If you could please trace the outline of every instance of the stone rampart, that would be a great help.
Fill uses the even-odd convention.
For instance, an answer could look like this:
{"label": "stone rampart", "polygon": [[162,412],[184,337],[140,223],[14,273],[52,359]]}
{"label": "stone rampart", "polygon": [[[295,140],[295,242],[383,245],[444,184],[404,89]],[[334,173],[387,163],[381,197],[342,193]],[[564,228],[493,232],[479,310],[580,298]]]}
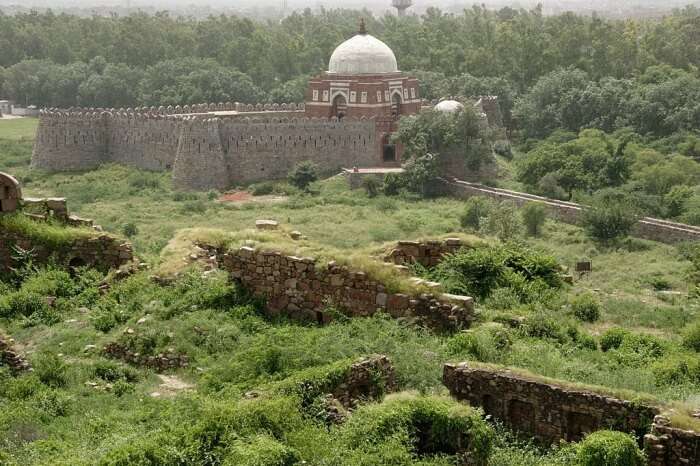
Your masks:
{"label": "stone rampart", "polygon": [[[534,202],[544,205],[548,210],[550,217],[565,223],[579,224],[582,217],[583,207],[579,204],[555,200],[530,194],[489,187],[480,184],[452,179],[442,179],[443,191],[458,197],[466,198],[474,196],[483,196],[499,201],[505,201],[512,202],[519,206]],[[700,227],[677,223],[659,219],[646,217],[641,219],[633,230],[632,235],[641,238],[668,243],[675,243],[685,241],[700,241]]]}
{"label": "stone rampart", "polygon": [[173,170],[176,188],[195,190],[223,189],[232,185],[286,177],[293,166],[300,161],[312,160],[325,172],[337,171],[344,166],[375,166],[381,162],[377,159],[381,143],[377,136],[379,122],[371,119],[311,119],[300,116],[298,105],[266,105],[230,110],[225,106],[210,105],[205,114],[196,112],[204,108],[183,107],[150,109],[96,109],[46,110],[41,112],[32,158],[32,167],[49,171],[76,171],[93,169],[103,163],[112,162],[155,171]]}
{"label": "stone rampart", "polygon": [[545,442],[552,443],[561,440],[578,441],[587,433],[603,429],[610,429],[637,434],[641,437],[648,432],[655,416],[659,414],[659,408],[622,400],[593,392],[547,383],[515,374],[505,370],[492,370],[470,367],[465,363],[444,365],[443,382],[455,399],[468,401],[471,405],[483,407],[485,413],[503,421],[508,426]]}
{"label": "stone rampart", "polygon": [[644,445],[648,460],[648,466],[700,465],[700,432],[692,431],[671,427],[667,418],[661,416],[657,416],[654,420],[652,427],[652,432],[644,437]]}
{"label": "stone rampart", "polygon": [[412,318],[432,328],[451,330],[468,327],[473,319],[473,302],[471,298],[446,295],[437,296],[426,294],[414,296],[390,292],[385,286],[361,271],[355,271],[332,262],[322,265],[315,259],[290,256],[274,251],[262,251],[246,247],[218,255],[220,267],[228,271],[232,277],[256,295],[266,298],[266,310],[271,315],[284,314],[294,319],[316,321],[322,324],[331,320],[335,317],[326,311],[331,304],[339,311],[349,316],[369,316],[379,311],[383,311],[397,318]]}
{"label": "stone rampart", "polygon": [[448,238],[444,240],[412,241],[399,241],[395,247],[384,257],[385,262],[389,262],[398,265],[408,265],[418,263],[426,267],[431,267],[440,263],[444,255],[448,254],[452,254],[468,246],[464,244],[460,238]]}

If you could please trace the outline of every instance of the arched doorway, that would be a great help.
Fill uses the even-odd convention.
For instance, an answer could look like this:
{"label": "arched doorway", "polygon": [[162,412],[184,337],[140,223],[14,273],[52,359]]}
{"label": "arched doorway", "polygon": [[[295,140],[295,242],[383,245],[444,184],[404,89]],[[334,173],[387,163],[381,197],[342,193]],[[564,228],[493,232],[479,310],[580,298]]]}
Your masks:
{"label": "arched doorway", "polygon": [[19,183],[15,178],[8,174],[0,172],[0,213],[5,212],[12,212],[17,210],[19,202],[22,198],[21,188]]}
{"label": "arched doorway", "polygon": [[392,117],[396,119],[400,117],[401,113],[402,97],[399,92],[395,92],[392,94],[391,105],[391,109]]}
{"label": "arched doorway", "polygon": [[332,117],[337,117],[335,118],[341,119],[346,116],[347,110],[347,102],[345,97],[343,94],[339,94],[334,97],[332,105]]}

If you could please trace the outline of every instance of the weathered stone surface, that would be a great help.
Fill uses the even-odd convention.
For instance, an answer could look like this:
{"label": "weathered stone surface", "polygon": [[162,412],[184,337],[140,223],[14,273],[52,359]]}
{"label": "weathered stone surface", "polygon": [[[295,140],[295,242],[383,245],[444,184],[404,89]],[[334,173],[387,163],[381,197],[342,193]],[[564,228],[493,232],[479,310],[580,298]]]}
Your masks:
{"label": "weathered stone surface", "polygon": [[464,244],[460,238],[448,238],[443,241],[432,240],[424,241],[399,241],[395,247],[384,257],[385,262],[389,262],[401,266],[408,264],[418,263],[426,267],[431,267],[437,265],[445,255],[454,253],[468,246]]}
{"label": "weathered stone surface", "polygon": [[27,362],[16,352],[12,348],[10,340],[6,338],[0,333],[0,366],[7,365],[14,374],[28,370],[32,370],[28,362]]}
{"label": "weathered stone surface", "polygon": [[275,230],[277,229],[279,225],[277,221],[271,220],[257,220],[256,223],[256,228],[260,230]]}
{"label": "weathered stone surface", "polygon": [[691,431],[675,428],[670,426],[670,421],[662,416],[655,416],[651,433],[644,436],[644,445],[648,460],[648,466],[700,465],[700,432]]}

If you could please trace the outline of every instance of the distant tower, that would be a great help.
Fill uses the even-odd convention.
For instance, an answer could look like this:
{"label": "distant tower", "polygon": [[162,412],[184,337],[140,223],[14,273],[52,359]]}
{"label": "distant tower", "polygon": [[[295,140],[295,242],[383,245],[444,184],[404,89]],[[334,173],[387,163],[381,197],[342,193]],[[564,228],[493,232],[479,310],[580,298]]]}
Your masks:
{"label": "distant tower", "polygon": [[406,12],[407,9],[412,6],[413,2],[412,0],[392,0],[392,6],[397,9],[398,13],[398,16],[401,17],[405,16]]}

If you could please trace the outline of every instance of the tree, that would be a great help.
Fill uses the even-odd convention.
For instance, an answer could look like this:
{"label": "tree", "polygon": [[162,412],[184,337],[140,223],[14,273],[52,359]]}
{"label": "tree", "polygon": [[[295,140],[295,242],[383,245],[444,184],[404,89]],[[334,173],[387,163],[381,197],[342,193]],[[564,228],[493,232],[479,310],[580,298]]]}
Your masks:
{"label": "tree", "polygon": [[611,244],[628,236],[639,219],[637,209],[623,193],[611,190],[604,190],[592,198],[589,206],[583,208],[582,223],[587,233],[595,240],[604,244]]}
{"label": "tree", "polygon": [[527,232],[530,236],[539,236],[546,220],[547,216],[546,208],[542,204],[532,203],[527,203],[522,209],[521,213]]}
{"label": "tree", "polygon": [[290,184],[304,191],[308,191],[310,184],[318,179],[317,168],[313,162],[308,161],[304,161],[295,165],[292,171],[290,172],[288,177]]}

